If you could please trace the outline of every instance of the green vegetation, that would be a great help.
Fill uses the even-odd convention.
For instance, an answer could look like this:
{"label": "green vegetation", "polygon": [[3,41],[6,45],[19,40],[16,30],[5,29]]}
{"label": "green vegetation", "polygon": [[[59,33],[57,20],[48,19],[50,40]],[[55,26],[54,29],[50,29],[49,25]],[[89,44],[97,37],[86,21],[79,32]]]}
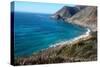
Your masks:
{"label": "green vegetation", "polygon": [[90,34],[93,36],[85,40],[79,41],[79,42],[68,45],[67,44],[62,46],[59,46],[47,49],[48,50],[44,50],[38,53],[34,53],[32,56],[28,57],[17,57],[15,60],[15,65],[24,65],[37,64],[41,64],[56,63],[70,62],[74,62],[89,61],[96,61],[97,59],[97,32],[95,33]]}

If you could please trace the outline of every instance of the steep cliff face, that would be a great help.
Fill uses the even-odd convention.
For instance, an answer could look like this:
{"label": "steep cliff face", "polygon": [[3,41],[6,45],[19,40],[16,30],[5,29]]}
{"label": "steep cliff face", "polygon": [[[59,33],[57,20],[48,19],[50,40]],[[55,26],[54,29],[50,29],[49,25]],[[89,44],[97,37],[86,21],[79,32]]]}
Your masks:
{"label": "steep cliff face", "polygon": [[55,13],[52,17],[57,19],[61,18],[65,19],[63,18],[68,18],[72,16],[78,12],[82,9],[86,7],[82,6],[76,6],[70,7],[64,6],[64,7]]}
{"label": "steep cliff face", "polygon": [[95,6],[89,6],[85,8],[71,17],[71,18],[65,20],[67,21],[71,21],[69,22],[73,23],[84,26],[89,28],[93,31],[97,31],[97,7]]}

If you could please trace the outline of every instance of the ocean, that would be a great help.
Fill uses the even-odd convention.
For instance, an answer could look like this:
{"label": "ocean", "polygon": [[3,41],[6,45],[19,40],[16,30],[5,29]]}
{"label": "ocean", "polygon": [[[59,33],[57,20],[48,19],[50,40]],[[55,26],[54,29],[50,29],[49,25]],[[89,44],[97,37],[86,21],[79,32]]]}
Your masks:
{"label": "ocean", "polygon": [[60,42],[69,40],[79,36],[83,34],[87,31],[86,28],[81,27],[76,25],[65,22],[62,20],[57,20],[50,17],[52,15],[50,14],[31,13],[27,13],[19,12],[14,12],[14,55],[17,56],[29,56],[33,54],[35,52],[41,51],[43,49],[49,48],[50,46],[54,44],[55,46],[55,43],[59,43]]}

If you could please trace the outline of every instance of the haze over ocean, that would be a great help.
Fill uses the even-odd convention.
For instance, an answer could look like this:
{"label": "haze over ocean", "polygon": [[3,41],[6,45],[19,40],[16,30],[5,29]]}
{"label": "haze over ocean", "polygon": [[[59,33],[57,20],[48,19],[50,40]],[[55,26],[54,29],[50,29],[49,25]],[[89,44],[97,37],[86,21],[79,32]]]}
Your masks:
{"label": "haze over ocean", "polygon": [[[66,5],[65,4],[61,4],[49,3],[43,3],[33,2],[35,3],[31,2],[23,2],[15,1],[15,11],[20,12],[26,12],[37,13],[41,13],[52,14],[59,10],[60,9],[64,6]],[[69,4],[65,6],[73,6],[72,7],[76,5],[71,5]]]}

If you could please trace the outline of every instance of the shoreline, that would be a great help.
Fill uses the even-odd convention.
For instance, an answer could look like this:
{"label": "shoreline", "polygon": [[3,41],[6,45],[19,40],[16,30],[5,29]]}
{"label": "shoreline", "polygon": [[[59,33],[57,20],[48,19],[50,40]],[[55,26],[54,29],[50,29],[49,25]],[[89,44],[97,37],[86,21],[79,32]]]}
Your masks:
{"label": "shoreline", "polygon": [[[79,35],[79,36],[72,39],[66,41],[62,41],[58,43],[52,44],[47,48],[42,49],[38,51],[34,52],[30,55],[29,56],[32,56],[34,54],[39,54],[37,53],[48,51],[50,49],[57,49],[55,48],[59,49],[59,47],[62,47],[66,45],[66,44],[69,45],[79,42],[82,40],[86,39],[86,37],[87,39],[90,34],[91,30],[88,28],[87,27],[87,31],[81,35]],[[18,57],[23,57],[21,56],[15,56]],[[26,57],[27,57],[27,56],[23,56]]]}
{"label": "shoreline", "polygon": [[95,35],[91,35],[91,32],[88,28],[87,32],[83,33],[85,34],[80,36],[76,38],[75,37],[72,41],[71,39],[71,43],[69,40],[69,44],[65,42],[65,44],[61,45],[57,45],[54,47],[50,47],[46,49],[44,49],[39,52],[34,52],[32,55],[24,57],[25,56],[21,57],[17,57],[13,60],[15,60],[15,65],[19,65],[32,64],[44,64],[53,63],[57,63],[72,62],[77,62],[92,61],[96,61],[97,59],[97,43],[95,42],[97,42],[96,38],[98,38],[93,36]]}
{"label": "shoreline", "polygon": [[54,47],[62,45],[62,46],[66,44],[68,44],[69,45],[79,41],[82,39],[82,40],[89,36],[91,31],[88,27],[87,30],[84,34],[83,34],[79,36],[74,38],[75,39],[71,39],[66,41],[61,41],[61,42],[50,45],[49,47],[52,47],[50,48]]}

